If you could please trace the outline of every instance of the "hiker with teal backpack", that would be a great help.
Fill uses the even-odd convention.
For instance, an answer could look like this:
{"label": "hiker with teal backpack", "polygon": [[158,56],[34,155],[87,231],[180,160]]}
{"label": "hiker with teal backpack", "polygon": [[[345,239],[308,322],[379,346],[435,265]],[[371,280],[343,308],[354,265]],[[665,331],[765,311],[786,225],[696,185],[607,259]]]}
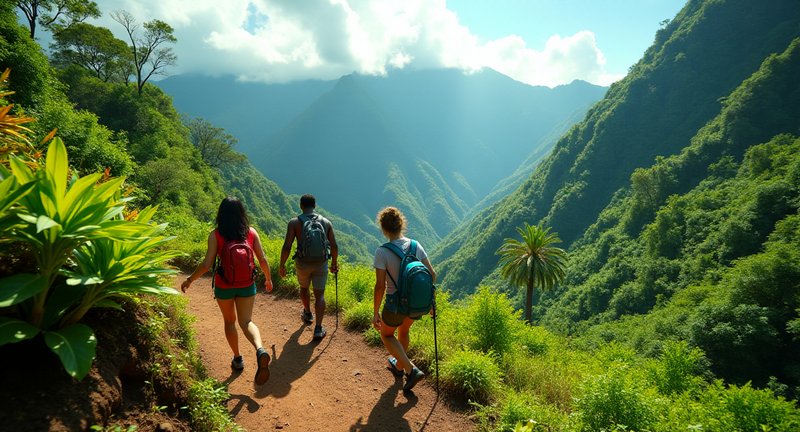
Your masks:
{"label": "hiker with teal backpack", "polygon": [[[416,367],[407,355],[410,339],[410,329],[414,321],[429,313],[434,313],[434,284],[436,275],[425,251],[421,244],[404,236],[407,220],[400,210],[394,207],[387,207],[378,212],[377,221],[388,242],[377,248],[373,263],[376,273],[376,283],[374,291],[374,316],[372,321],[390,355],[388,359],[388,369],[397,377],[405,376],[404,391],[409,391],[424,377],[424,373]],[[384,305],[382,312],[380,306],[383,301]]]}
{"label": "hiker with teal backpack", "polygon": [[[315,322],[313,340],[318,341],[325,337],[327,332],[323,325],[323,319],[326,306],[324,295],[329,270],[333,274],[338,273],[338,249],[332,224],[328,219],[315,212],[316,202],[314,195],[306,194],[301,197],[300,206],[303,213],[288,222],[287,231],[281,253],[279,269],[279,275],[283,278],[287,275],[285,264],[289,257],[293,242],[297,239],[297,248],[294,256],[296,276],[300,287],[300,295],[304,310],[300,314],[303,323],[308,324]],[[315,299],[315,306],[316,322],[310,308],[309,287],[313,287]],[[329,268],[327,259],[331,260]]]}
{"label": "hiker with teal backpack", "polygon": [[209,234],[207,251],[204,259],[195,270],[181,285],[182,292],[186,292],[193,282],[213,267],[212,283],[215,298],[223,316],[225,336],[233,352],[231,367],[235,370],[242,370],[245,365],[243,357],[240,353],[236,326],[237,320],[247,339],[256,349],[256,357],[257,369],[254,382],[258,385],[265,383],[269,378],[269,368],[270,356],[263,347],[259,328],[251,321],[256,291],[254,276],[255,266],[253,259],[257,260],[265,276],[265,289],[272,292],[273,285],[269,266],[258,233],[250,226],[243,204],[235,197],[226,197],[220,204],[216,220],[216,229]]}

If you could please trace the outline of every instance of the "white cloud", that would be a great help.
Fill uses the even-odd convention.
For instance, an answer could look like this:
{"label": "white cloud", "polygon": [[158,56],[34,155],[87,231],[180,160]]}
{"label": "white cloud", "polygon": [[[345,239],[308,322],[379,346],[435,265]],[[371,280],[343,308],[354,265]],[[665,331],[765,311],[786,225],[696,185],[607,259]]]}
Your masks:
{"label": "white cloud", "polygon": [[311,78],[332,79],[354,71],[367,74],[384,74],[391,68],[415,67],[420,68],[455,67],[469,71],[489,67],[520,81],[535,85],[555,86],[579,79],[606,85],[621,77],[606,74],[605,59],[591,31],[582,31],[570,36],[553,35],[541,49],[532,48],[520,37],[512,35],[497,40],[481,41],[447,8],[444,0],[234,0],[138,0],[104,0],[101,6],[106,14],[101,23],[122,36],[120,26],[107,18],[108,12],[125,8],[141,21],[157,18],[169,23],[176,29],[179,72],[237,75],[243,79],[279,82]]}

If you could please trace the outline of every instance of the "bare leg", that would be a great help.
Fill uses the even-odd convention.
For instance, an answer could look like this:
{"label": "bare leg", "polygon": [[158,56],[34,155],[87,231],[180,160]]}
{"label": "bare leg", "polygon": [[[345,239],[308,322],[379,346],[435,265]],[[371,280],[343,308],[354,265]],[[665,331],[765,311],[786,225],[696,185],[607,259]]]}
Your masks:
{"label": "bare leg", "polygon": [[[395,337],[394,333],[397,328],[389,326],[384,322],[381,326],[381,338],[389,353],[397,359],[397,365],[404,370],[407,374],[410,373],[415,366],[410,360],[407,355],[406,350],[401,342]],[[401,325],[401,327],[405,327],[406,339],[407,340],[409,328],[414,321],[407,317]]]}
{"label": "bare leg", "polygon": [[217,299],[218,305],[222,313],[224,322],[224,330],[226,338],[233,352],[234,356],[240,356],[238,341],[238,333],[236,329],[236,308],[234,299]]}
{"label": "bare leg", "polygon": [[304,286],[306,287],[301,286],[300,289],[300,295],[301,301],[305,311],[311,312],[310,311],[310,299],[309,286]]}
{"label": "bare leg", "polygon": [[409,335],[410,331],[410,328],[414,321],[409,318],[405,318],[403,323],[397,328],[397,337],[405,352],[407,352],[409,348],[410,339]]}
{"label": "bare leg", "polygon": [[248,297],[237,297],[234,299],[240,328],[242,328],[244,334],[251,344],[257,349],[262,347],[262,342],[260,332],[256,324],[252,322],[252,314],[255,296],[250,296]]}
{"label": "bare leg", "polygon": [[316,325],[320,326],[322,323],[325,311],[326,305],[324,295],[324,290],[314,290],[315,300]]}

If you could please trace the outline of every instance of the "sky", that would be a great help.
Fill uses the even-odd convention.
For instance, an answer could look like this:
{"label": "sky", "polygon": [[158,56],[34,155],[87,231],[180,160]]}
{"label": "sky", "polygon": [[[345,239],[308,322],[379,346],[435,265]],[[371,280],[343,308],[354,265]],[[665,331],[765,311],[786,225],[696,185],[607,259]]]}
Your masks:
{"label": "sky", "polygon": [[686,0],[272,0],[96,0],[105,16],[89,22],[110,28],[120,39],[126,39],[122,27],[110,19],[109,12],[127,10],[140,22],[159,18],[174,27],[178,42],[173,47],[178,57],[178,65],[170,70],[170,74],[193,73],[213,75],[234,75],[246,81],[283,82],[306,79],[333,79],[351,73],[383,75],[400,68],[457,68],[470,72],[489,67],[524,83],[553,87],[580,79],[605,86],[623,77],[650,45],[663,20],[672,19],[683,6]]}

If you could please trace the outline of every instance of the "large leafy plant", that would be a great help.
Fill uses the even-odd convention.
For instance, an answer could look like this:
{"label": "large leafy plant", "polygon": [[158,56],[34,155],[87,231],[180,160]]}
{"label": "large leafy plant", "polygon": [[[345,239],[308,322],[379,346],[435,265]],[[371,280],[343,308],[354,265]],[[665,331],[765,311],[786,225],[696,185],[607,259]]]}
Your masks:
{"label": "large leafy plant", "polygon": [[115,300],[143,293],[164,294],[176,291],[159,283],[159,276],[172,272],[164,264],[177,253],[159,249],[169,238],[159,235],[165,227],[149,223],[155,209],[147,208],[126,219],[124,213],[126,200],[120,193],[124,178],[106,179],[101,172],[84,176],[70,175],[66,149],[61,140],[55,137],[49,145],[44,165],[12,155],[8,156],[8,168],[0,164],[0,192],[5,192],[0,199],[0,238],[25,242],[34,250],[37,273],[22,273],[0,279],[0,309],[11,312],[0,317],[0,345],[26,340],[41,334],[48,347],[58,355],[67,373],[81,380],[88,372],[95,355],[96,340],[92,328],[79,322],[88,311],[97,307],[121,307]]}

